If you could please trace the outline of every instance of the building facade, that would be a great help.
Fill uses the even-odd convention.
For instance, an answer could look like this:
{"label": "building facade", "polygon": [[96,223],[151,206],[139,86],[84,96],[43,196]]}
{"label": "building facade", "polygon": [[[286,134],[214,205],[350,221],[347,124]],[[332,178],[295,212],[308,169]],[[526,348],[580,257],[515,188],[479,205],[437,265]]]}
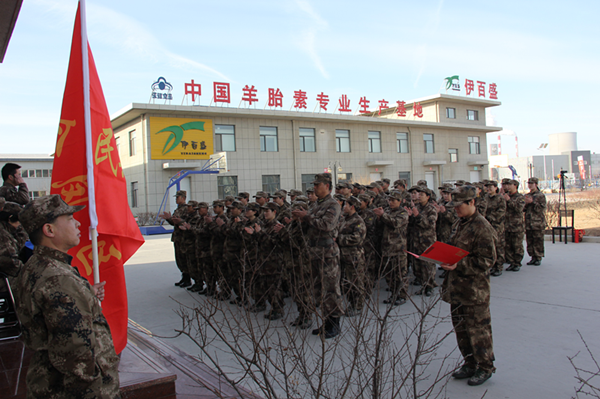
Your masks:
{"label": "building facade", "polygon": [[21,173],[28,187],[30,199],[34,199],[45,195],[50,194],[51,181],[54,156],[43,154],[0,154],[0,168],[7,163],[15,163],[21,166]]}
{"label": "building facade", "polygon": [[[317,174],[331,169],[338,180],[365,183],[383,178],[394,180],[405,177],[411,185],[422,179],[427,180],[429,187],[437,188],[442,182],[460,179],[475,181],[487,178],[487,150],[486,133],[500,131],[500,127],[486,126],[485,108],[501,105],[499,101],[438,94],[408,103],[403,117],[395,107],[357,115],[244,108],[142,104],[131,104],[111,117],[121,165],[129,186],[129,201],[134,215],[143,212],[157,212],[164,198],[170,198],[168,208],[174,209],[173,193],[164,196],[170,178],[182,170],[200,170],[207,163],[205,159],[213,152],[227,152],[227,169],[217,174],[192,174],[180,182],[180,188],[188,191],[188,200],[209,201],[243,191],[253,194],[260,190],[272,192],[278,189],[305,189]],[[199,139],[187,139],[186,135],[194,130],[195,125],[206,134]],[[175,148],[179,151],[177,157],[169,158]]]}

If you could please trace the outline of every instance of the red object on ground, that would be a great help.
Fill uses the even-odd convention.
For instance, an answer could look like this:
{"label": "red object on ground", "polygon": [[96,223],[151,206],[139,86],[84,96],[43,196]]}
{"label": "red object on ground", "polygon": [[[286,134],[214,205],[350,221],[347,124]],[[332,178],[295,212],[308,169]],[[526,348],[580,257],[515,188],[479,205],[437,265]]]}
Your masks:
{"label": "red object on ground", "polygon": [[585,230],[581,229],[576,229],[574,230],[575,238],[575,243],[579,243],[583,241],[583,237],[585,234]]}

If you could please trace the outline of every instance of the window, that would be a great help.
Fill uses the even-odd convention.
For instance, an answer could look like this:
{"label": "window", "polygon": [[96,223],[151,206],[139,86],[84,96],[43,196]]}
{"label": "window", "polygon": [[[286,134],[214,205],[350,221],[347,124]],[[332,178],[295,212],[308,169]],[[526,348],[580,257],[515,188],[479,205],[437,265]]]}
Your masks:
{"label": "window", "polygon": [[129,132],[129,155],[131,156],[135,156],[136,154],[136,134],[135,130]]}
{"label": "window", "polygon": [[408,133],[397,133],[397,152],[400,153],[407,153],[409,152],[408,143]]}
{"label": "window", "polygon": [[454,108],[446,108],[446,117],[449,119],[456,119],[456,109]]}
{"label": "window", "polygon": [[314,187],[312,183],[314,180],[316,173],[314,174],[303,174],[301,175],[302,185],[302,190],[305,195],[307,188],[309,188]]}
{"label": "window", "polygon": [[23,170],[22,168],[21,172],[21,176],[24,178],[45,178],[52,177],[52,169],[34,170]]}
{"label": "window", "polygon": [[424,147],[425,153],[433,153],[435,152],[434,143],[434,135],[432,134],[423,134],[424,143]]}
{"label": "window", "polygon": [[29,196],[31,200],[45,196],[48,193],[45,191],[29,191]]}
{"label": "window", "polygon": [[234,197],[238,195],[238,189],[237,176],[218,176],[217,178],[218,194],[218,198],[224,199],[225,197],[230,195]]}
{"label": "window", "polygon": [[236,151],[235,140],[235,126],[231,125],[214,125],[215,133],[215,141],[214,145],[215,149],[215,152],[222,152],[224,151],[229,152]]}
{"label": "window", "polygon": [[266,127],[260,126],[260,134],[261,152],[278,152],[277,127]]}
{"label": "window", "polygon": [[458,149],[450,148],[449,147],[448,153],[449,151],[450,161],[452,163],[457,163],[458,161]]}
{"label": "window", "polygon": [[315,139],[315,129],[311,128],[299,128],[300,144],[300,152],[316,152]]}
{"label": "window", "polygon": [[368,142],[369,152],[372,153],[376,153],[381,152],[381,133],[378,131],[369,131],[368,134]]}
{"label": "window", "polygon": [[131,185],[131,207],[134,208],[138,207],[138,182],[132,182]]}
{"label": "window", "polygon": [[352,183],[352,173],[340,173],[337,175],[338,179],[338,183]]}
{"label": "window", "polygon": [[45,169],[43,170],[42,171],[42,177],[46,177],[45,178],[49,177],[49,170]]}
{"label": "window", "polygon": [[411,181],[410,172],[399,172],[399,179],[407,180],[406,181],[406,189],[409,189],[411,186]]}
{"label": "window", "polygon": [[351,151],[350,144],[350,131],[348,130],[344,130],[336,129],[336,151],[339,152],[349,152]]}
{"label": "window", "polygon": [[478,111],[476,110],[467,110],[467,120],[476,121],[478,120]]}
{"label": "window", "polygon": [[468,136],[469,150],[469,154],[480,154],[480,146],[479,137],[477,136],[470,136],[469,138]]}
{"label": "window", "polygon": [[262,178],[262,190],[268,193],[273,193],[280,189],[280,176],[278,175],[263,175]]}

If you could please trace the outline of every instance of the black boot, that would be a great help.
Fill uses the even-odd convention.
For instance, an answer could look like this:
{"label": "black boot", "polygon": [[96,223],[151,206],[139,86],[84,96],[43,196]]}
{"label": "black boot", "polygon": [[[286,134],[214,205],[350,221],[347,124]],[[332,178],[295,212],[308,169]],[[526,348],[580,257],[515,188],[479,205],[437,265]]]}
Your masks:
{"label": "black boot", "polygon": [[181,286],[181,285],[185,280],[185,274],[182,274],[182,276],[180,280],[180,281],[177,282],[173,285],[177,286]]}
{"label": "black boot", "polygon": [[340,322],[340,318],[338,317],[329,317],[326,321],[325,326],[325,330],[323,334],[324,338],[327,339],[333,338],[341,333]]}
{"label": "black boot", "polygon": [[184,288],[186,288],[192,285],[192,283],[190,275],[186,273],[183,274],[184,280],[179,286],[179,287]]}

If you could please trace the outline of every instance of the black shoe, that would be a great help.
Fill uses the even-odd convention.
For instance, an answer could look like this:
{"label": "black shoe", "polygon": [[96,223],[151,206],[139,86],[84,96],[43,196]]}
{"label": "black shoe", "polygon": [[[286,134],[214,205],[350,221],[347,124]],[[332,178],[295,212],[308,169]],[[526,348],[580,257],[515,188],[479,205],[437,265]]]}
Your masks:
{"label": "black shoe", "polygon": [[405,298],[397,298],[393,303],[392,305],[393,307],[402,305],[407,302],[407,299]]}
{"label": "black shoe", "polygon": [[446,277],[447,272],[445,269],[440,275],[439,277],[443,279],[444,278]]}
{"label": "black shoe", "polygon": [[517,272],[521,269],[521,265],[512,265],[514,266],[512,270],[513,272]]}
{"label": "black shoe", "polygon": [[258,313],[263,311],[266,310],[266,305],[262,304],[255,304],[251,306],[250,306],[248,310],[249,311],[254,313]]}
{"label": "black shoe", "polygon": [[494,270],[490,273],[492,277],[493,276],[501,276],[503,272],[500,270],[496,269]]}
{"label": "black shoe", "polygon": [[468,381],[468,385],[473,386],[477,386],[482,384],[486,381],[492,376],[492,372],[483,370],[480,368],[478,368],[472,377],[470,377]]}
{"label": "black shoe", "polygon": [[186,288],[192,286],[192,282],[190,278],[189,277],[179,285],[179,287],[184,288]]}
{"label": "black shoe", "polygon": [[204,287],[200,290],[196,292],[200,295],[206,295],[208,294],[208,290],[207,288],[203,286]]}
{"label": "black shoe", "polygon": [[186,282],[186,279],[184,275],[182,275],[181,280],[178,282],[174,283],[175,286],[180,286],[185,280]]}
{"label": "black shoe", "polygon": [[325,330],[325,324],[323,324],[323,325],[317,328],[312,330],[312,335],[322,335]]}
{"label": "black shoe", "polygon": [[307,317],[298,316],[290,325],[296,327],[300,329],[306,329],[312,326],[312,319]]}
{"label": "black shoe", "polygon": [[533,265],[535,263],[536,259],[537,258],[531,258],[531,259],[528,263],[527,261],[527,265]]}
{"label": "black shoe", "polygon": [[541,259],[536,259],[534,263],[531,264],[535,266],[540,266],[541,264]]}
{"label": "black shoe", "polygon": [[203,289],[203,284],[195,283],[193,285],[187,288],[187,290],[193,292],[197,292]]}
{"label": "black shoe", "polygon": [[426,287],[425,291],[425,295],[428,297],[430,297],[433,293],[433,288],[431,287]]}
{"label": "black shoe", "polygon": [[476,371],[476,369],[468,366],[467,365],[463,365],[460,369],[452,374],[452,377],[456,379],[464,379],[469,378],[475,375]]}
{"label": "black shoe", "polygon": [[425,291],[425,288],[422,288],[416,292],[415,295],[423,295]]}
{"label": "black shoe", "polygon": [[420,286],[422,284],[420,279],[416,278],[415,278],[411,284],[416,286]]}
{"label": "black shoe", "polygon": [[326,321],[325,325],[326,327],[323,336],[325,339],[329,339],[334,337],[340,334],[341,330],[339,322],[339,317],[333,318],[335,317],[331,317]]}
{"label": "black shoe", "polygon": [[271,310],[270,312],[264,315],[265,318],[269,320],[277,320],[282,318],[283,316],[284,315],[280,312]]}

